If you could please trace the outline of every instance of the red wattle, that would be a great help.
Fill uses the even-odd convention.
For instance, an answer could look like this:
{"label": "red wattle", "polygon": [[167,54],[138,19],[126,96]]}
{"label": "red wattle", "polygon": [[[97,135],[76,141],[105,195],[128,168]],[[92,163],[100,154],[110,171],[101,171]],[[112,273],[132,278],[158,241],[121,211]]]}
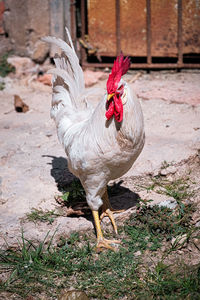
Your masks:
{"label": "red wattle", "polygon": [[123,106],[122,101],[120,96],[118,94],[118,98],[115,94],[114,96],[113,99],[114,100],[109,103],[109,107],[108,110],[107,110],[105,115],[108,120],[113,116],[114,113],[115,120],[118,122],[121,122],[123,119]]}
{"label": "red wattle", "polygon": [[115,102],[115,106],[114,115],[117,122],[122,122],[123,118],[123,106],[122,101],[120,96],[118,96],[119,98],[116,97]]}
{"label": "red wattle", "polygon": [[113,100],[109,105],[109,106],[108,110],[107,110],[105,115],[107,119],[107,120],[111,120],[109,119],[113,116],[114,110],[114,105]]}

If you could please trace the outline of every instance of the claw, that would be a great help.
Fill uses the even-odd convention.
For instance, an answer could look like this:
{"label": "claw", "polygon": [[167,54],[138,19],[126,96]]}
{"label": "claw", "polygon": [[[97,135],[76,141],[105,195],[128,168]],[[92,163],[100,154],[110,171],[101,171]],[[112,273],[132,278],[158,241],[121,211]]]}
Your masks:
{"label": "claw", "polygon": [[98,211],[94,211],[94,209],[92,212],[93,214],[95,225],[97,233],[97,243],[96,250],[97,252],[101,252],[104,249],[109,249],[113,251],[114,251],[118,250],[114,247],[110,245],[113,244],[117,244],[122,243],[118,240],[108,240],[104,238],[101,230],[99,216]]}
{"label": "claw", "polygon": [[[121,213],[125,211],[125,209],[120,210],[116,210],[112,208],[109,208],[110,212],[113,214],[117,213]],[[107,216],[108,218],[108,213],[105,211],[103,211],[100,216],[100,220],[101,220],[105,217]]]}
{"label": "claw", "polygon": [[108,240],[104,238],[103,238],[98,241],[97,242],[96,251],[99,252],[103,251],[103,249],[108,249],[116,252],[117,250],[116,248],[111,246],[111,244],[119,244],[122,242],[118,240]]}

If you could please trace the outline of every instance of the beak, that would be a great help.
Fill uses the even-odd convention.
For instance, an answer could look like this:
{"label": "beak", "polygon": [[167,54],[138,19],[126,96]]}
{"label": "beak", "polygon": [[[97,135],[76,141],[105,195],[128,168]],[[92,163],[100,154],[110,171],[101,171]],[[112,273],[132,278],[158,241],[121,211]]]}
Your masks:
{"label": "beak", "polygon": [[116,94],[114,93],[110,94],[108,94],[107,97],[107,101],[108,101]]}

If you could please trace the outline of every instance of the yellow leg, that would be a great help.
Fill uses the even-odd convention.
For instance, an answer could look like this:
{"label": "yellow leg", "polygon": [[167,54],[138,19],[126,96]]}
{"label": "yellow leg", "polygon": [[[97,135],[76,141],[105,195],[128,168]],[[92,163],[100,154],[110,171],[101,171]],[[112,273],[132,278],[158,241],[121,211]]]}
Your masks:
{"label": "yellow leg", "polygon": [[117,250],[109,244],[118,244],[121,242],[117,240],[108,240],[103,237],[102,231],[100,226],[100,222],[99,215],[98,211],[92,211],[93,216],[95,224],[97,235],[97,251],[102,251],[102,248],[106,248],[115,251]]}
{"label": "yellow leg", "polygon": [[125,210],[114,210],[111,205],[109,201],[107,190],[106,190],[102,198],[103,202],[102,208],[102,212],[100,216],[100,220],[102,220],[105,216],[106,218],[106,216],[110,218],[112,224],[115,232],[117,235],[117,226],[115,222],[113,214],[116,213],[120,213],[124,211]]}

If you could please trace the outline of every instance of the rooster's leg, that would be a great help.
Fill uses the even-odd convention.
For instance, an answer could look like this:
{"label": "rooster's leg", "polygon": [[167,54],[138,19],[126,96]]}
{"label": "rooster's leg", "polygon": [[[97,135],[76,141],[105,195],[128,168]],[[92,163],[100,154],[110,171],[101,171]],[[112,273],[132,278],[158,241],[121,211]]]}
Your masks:
{"label": "rooster's leg", "polygon": [[115,222],[113,214],[116,213],[120,213],[124,211],[125,210],[114,210],[111,205],[109,201],[107,190],[106,190],[102,198],[103,202],[102,208],[102,212],[100,216],[100,220],[102,220],[105,216],[106,218],[106,216],[110,218],[112,224],[115,232],[117,235],[117,226]]}
{"label": "rooster's leg", "polygon": [[115,248],[110,245],[112,244],[118,244],[121,242],[117,240],[108,240],[103,237],[102,231],[100,226],[100,222],[99,215],[98,211],[92,211],[95,224],[97,236],[97,250],[100,251],[103,249],[101,248],[106,248],[114,251],[116,250]]}

